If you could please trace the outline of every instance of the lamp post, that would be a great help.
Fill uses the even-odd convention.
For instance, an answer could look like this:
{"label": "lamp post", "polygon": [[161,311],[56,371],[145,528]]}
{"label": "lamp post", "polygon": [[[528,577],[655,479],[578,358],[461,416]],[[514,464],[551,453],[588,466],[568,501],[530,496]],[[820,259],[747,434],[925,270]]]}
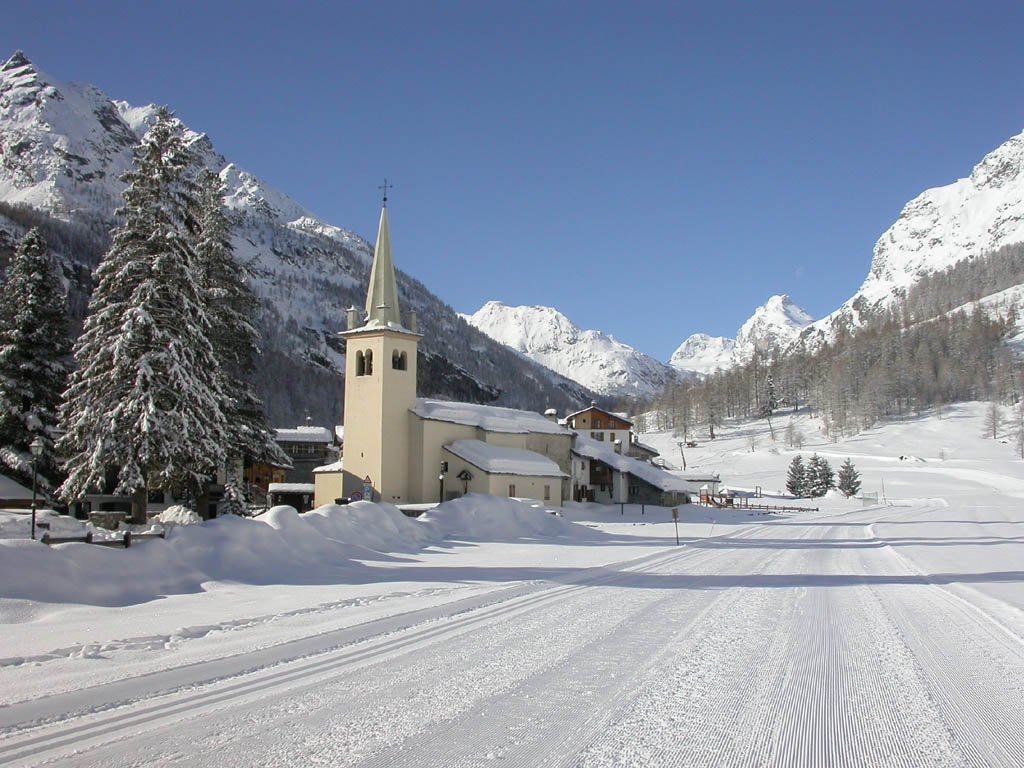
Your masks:
{"label": "lamp post", "polygon": [[36,535],[37,492],[37,464],[38,458],[42,455],[45,445],[41,437],[36,435],[29,447],[32,456],[33,476],[31,516],[31,537],[34,541]]}
{"label": "lamp post", "polygon": [[444,481],[445,475],[448,470],[448,462],[443,460],[440,464],[439,483],[439,504],[444,503]]}

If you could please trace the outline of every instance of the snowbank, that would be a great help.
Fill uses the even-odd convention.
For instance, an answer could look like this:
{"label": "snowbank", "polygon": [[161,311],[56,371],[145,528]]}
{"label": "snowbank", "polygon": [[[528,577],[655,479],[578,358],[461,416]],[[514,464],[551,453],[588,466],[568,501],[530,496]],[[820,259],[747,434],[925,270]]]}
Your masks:
{"label": "snowbank", "polygon": [[536,503],[527,502],[478,494],[470,494],[439,506],[420,518],[421,522],[435,529],[446,539],[464,539],[506,541],[527,538],[591,538],[595,536],[593,532],[552,513]]}
{"label": "snowbank", "polygon": [[[586,541],[602,535],[527,503],[481,495],[472,495],[441,505],[419,519],[410,518],[391,505],[363,501],[344,506],[328,505],[300,516],[291,506],[277,506],[255,519],[227,516],[198,524],[172,526],[166,538],[143,541],[126,550],[74,542],[50,546],[23,538],[0,539],[0,610],[5,598],[111,606],[135,604],[167,595],[201,591],[211,581],[257,584],[324,584],[361,582],[374,578],[366,562],[394,560],[394,553],[413,553],[448,540],[502,541],[575,538]],[[86,524],[54,516],[47,519],[82,534]],[[0,523],[20,529],[28,525],[23,516],[10,516]]]}

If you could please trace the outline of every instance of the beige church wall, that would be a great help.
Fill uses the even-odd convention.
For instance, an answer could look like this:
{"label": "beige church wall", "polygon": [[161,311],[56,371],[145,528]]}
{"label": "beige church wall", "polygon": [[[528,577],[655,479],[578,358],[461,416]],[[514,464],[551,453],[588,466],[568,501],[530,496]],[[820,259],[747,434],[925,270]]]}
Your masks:
{"label": "beige church wall", "polygon": [[[491,490],[486,472],[445,450],[441,454],[441,460],[448,461],[449,467],[445,480],[445,499],[461,496],[467,493],[491,494]],[[464,471],[468,471],[473,478],[466,483],[458,479],[458,475]],[[436,499],[440,491],[439,481],[435,472],[434,481],[434,498]]]}
{"label": "beige church wall", "polygon": [[[509,497],[510,485],[515,485],[514,497],[533,499],[544,502],[547,506],[560,507],[562,503],[563,484],[562,478],[497,474],[488,476],[488,493],[495,496]],[[545,486],[550,487],[549,499],[545,499]]]}
{"label": "beige church wall", "polygon": [[[410,451],[409,460],[410,494],[417,500],[424,503],[437,500],[441,462],[445,460],[451,461],[450,454],[443,450],[443,446],[462,439],[478,439],[478,430],[472,426],[439,421],[425,420],[412,413],[412,424],[410,428]],[[452,477],[456,474],[449,463],[448,477]]]}
{"label": "beige church wall", "polygon": [[480,439],[489,444],[502,447],[526,450],[526,434],[518,433],[488,432],[481,431]]}
{"label": "beige church wall", "polygon": [[343,489],[343,472],[314,472],[314,508],[334,503],[336,499],[345,496]]}
{"label": "beige church wall", "polygon": [[568,474],[571,470],[571,458],[572,436],[568,434],[563,435],[531,434],[526,436],[526,449],[543,455],[557,464],[562,471]]}

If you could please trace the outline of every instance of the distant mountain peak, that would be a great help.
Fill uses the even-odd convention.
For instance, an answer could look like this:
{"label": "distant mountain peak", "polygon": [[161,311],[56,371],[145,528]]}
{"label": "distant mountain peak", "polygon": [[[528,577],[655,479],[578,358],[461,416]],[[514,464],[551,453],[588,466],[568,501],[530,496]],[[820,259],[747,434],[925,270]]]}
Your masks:
{"label": "distant mountain peak", "polygon": [[657,393],[675,376],[668,366],[599,331],[581,329],[555,308],[542,306],[510,306],[500,301],[488,301],[475,314],[462,316],[467,322],[487,335],[540,364],[601,394],[612,397],[646,397]]}
{"label": "distant mountain peak", "polygon": [[669,363],[680,372],[701,374],[705,375],[719,369],[725,369],[749,361],[755,353],[769,354],[774,350],[783,349],[795,340],[803,329],[813,322],[813,318],[790,299],[787,294],[771,296],[740,328],[735,339],[709,336],[705,334],[694,334],[687,338],[673,354]]}

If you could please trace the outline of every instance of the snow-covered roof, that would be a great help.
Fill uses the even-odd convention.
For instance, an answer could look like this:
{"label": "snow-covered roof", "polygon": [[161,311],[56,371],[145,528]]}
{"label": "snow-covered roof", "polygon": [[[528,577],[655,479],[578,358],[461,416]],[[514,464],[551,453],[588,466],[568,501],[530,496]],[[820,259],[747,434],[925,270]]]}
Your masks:
{"label": "snow-covered roof", "polygon": [[490,474],[548,477],[567,477],[555,462],[538,453],[522,449],[498,446],[477,440],[467,439],[454,442],[444,447],[446,451]]}
{"label": "snow-covered roof", "polygon": [[569,414],[565,417],[567,422],[568,421],[581,414],[593,411],[598,411],[607,415],[628,423],[632,426],[632,421],[627,414],[612,412],[595,405],[591,405],[581,410]]}
{"label": "snow-covered roof", "polygon": [[333,440],[330,430],[324,427],[310,426],[302,426],[295,428],[280,428],[275,430],[276,434],[276,440],[279,442],[302,442],[331,444]]}
{"label": "snow-covered roof", "polygon": [[336,425],[334,428],[334,434],[336,439],[339,443],[343,443],[344,439],[344,425]]}
{"label": "snow-covered roof", "polygon": [[649,452],[656,456],[659,455],[659,451],[652,447],[637,440],[635,440],[630,444],[636,447],[641,450]]}
{"label": "snow-covered roof", "polygon": [[689,486],[686,480],[659,468],[645,461],[619,454],[606,443],[597,441],[579,434],[572,452],[580,456],[601,461],[618,471],[630,474],[663,491],[687,491]]}
{"label": "snow-covered roof", "polygon": [[270,483],[268,486],[268,493],[309,493],[311,494],[315,492],[315,488],[313,484],[301,483]]}
{"label": "snow-covered roof", "polygon": [[0,475],[0,498],[5,499],[12,500],[16,499],[21,500],[30,500],[32,496],[32,491],[16,482],[12,479],[5,476]]}
{"label": "snow-covered roof", "polygon": [[312,469],[313,474],[322,473],[334,473],[343,471],[343,459],[329,464],[319,466]]}
{"label": "snow-covered roof", "polygon": [[477,427],[489,432],[512,433],[536,433],[566,435],[572,434],[567,429],[549,420],[539,413],[499,407],[419,398],[413,410],[415,414],[427,420],[442,421]]}

